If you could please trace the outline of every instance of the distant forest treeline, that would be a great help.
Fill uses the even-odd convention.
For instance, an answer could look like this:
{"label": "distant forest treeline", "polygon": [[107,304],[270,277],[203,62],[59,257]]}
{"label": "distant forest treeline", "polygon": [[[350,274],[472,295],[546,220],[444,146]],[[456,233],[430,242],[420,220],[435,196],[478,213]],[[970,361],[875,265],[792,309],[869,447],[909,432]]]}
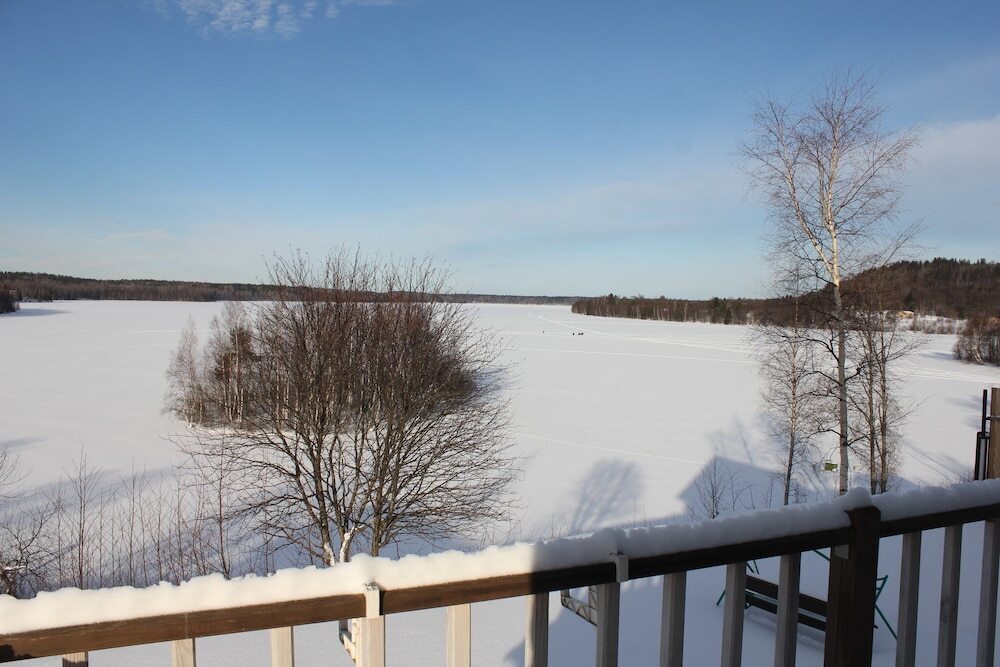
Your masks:
{"label": "distant forest treeline", "polygon": [[[885,308],[963,320],[977,314],[1000,316],[1000,263],[994,262],[936,258],[928,261],[903,261],[866,272],[845,283],[844,292],[849,295],[854,287],[877,281]],[[752,299],[715,297],[709,300],[695,300],[618,296],[610,294],[606,296],[580,299],[572,304],[573,312],[588,315],[687,322],[698,322],[746,324],[755,321],[783,323],[789,320],[795,308],[795,298]],[[821,294],[805,295],[805,301],[822,298]]]}
{"label": "distant forest treeline", "polygon": [[[0,287],[5,292],[12,289],[20,301],[35,300],[41,301],[86,299],[93,300],[199,301],[260,301],[273,299],[279,289],[272,285],[237,283],[216,283],[135,279],[110,280],[92,279],[42,273],[20,272],[0,272]],[[449,302],[496,303],[571,304],[580,298],[569,296],[536,296],[469,294],[447,294],[438,298]]]}

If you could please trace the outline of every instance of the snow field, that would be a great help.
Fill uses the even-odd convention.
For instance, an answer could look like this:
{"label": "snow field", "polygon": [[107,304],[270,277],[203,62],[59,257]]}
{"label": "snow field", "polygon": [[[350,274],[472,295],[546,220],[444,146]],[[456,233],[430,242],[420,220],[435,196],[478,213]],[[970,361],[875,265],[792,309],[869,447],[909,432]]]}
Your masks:
{"label": "snow field", "polygon": [[[765,486],[776,455],[759,424],[756,367],[745,345],[743,327],[616,320],[573,315],[565,307],[472,305],[507,344],[506,360],[514,364],[513,393],[515,447],[524,460],[514,524],[501,541],[530,541],[611,527],[684,521],[697,504],[695,484],[707,463],[717,456],[748,485]],[[189,313],[202,328],[222,304],[115,302],[26,303],[21,313],[0,317],[0,444],[14,447],[37,485],[52,482],[69,469],[83,446],[91,464],[113,478],[136,468],[155,473],[170,471],[177,455],[166,436],[182,427],[162,411],[166,366]],[[949,358],[954,336],[928,336],[928,343],[902,367],[906,394],[919,406],[908,422],[902,474],[905,486],[935,485],[960,479],[971,469],[981,389],[1000,383],[1000,369],[964,365]],[[521,664],[524,600],[514,599],[473,605],[474,662],[481,665]],[[658,638],[660,582],[654,579],[626,583],[622,605],[622,665],[655,664]],[[715,568],[691,573],[689,581],[686,652],[691,665],[717,661],[722,611],[713,605],[723,586],[722,571]],[[389,664],[431,665],[443,662],[444,611],[432,610],[387,619]],[[553,594],[550,633],[552,664],[589,664],[593,658],[593,629],[562,608]],[[959,622],[959,664],[968,664],[974,649],[981,527],[966,528],[963,559],[962,606]],[[921,594],[921,655],[934,655],[942,530],[925,534]],[[200,664],[268,664],[267,633],[199,640]],[[297,628],[296,648],[299,664],[349,664],[329,625]],[[745,665],[768,664],[773,645],[773,618],[750,609],[745,632]],[[159,645],[94,653],[94,664],[167,664],[170,647]],[[879,605],[895,624],[899,539],[883,541],[879,569],[891,577]],[[803,590],[825,597],[825,560],[807,554],[803,559]],[[821,664],[821,645],[815,635],[800,633],[800,665]],[[894,643],[883,629],[876,632],[876,664],[892,664]],[[761,563],[766,577],[776,577],[775,564]]]}

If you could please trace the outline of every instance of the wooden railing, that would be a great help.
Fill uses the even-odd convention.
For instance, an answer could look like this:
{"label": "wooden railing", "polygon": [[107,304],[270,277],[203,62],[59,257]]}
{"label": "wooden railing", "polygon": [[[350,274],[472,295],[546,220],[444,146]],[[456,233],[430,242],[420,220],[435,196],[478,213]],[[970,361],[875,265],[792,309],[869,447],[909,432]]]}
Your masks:
{"label": "wooden railing", "polygon": [[[65,664],[87,665],[87,651],[168,641],[173,642],[173,665],[195,665],[195,638],[271,628],[272,665],[293,665],[292,626],[357,618],[353,635],[355,661],[362,667],[381,667],[385,661],[385,615],[439,607],[447,608],[447,660],[450,667],[468,666],[471,660],[471,603],[522,596],[527,597],[525,665],[535,667],[548,665],[549,593],[592,585],[593,617],[597,635],[597,666],[617,665],[620,586],[626,580],[664,576],[660,641],[660,666],[679,667],[683,657],[686,581],[689,570],[726,565],[721,654],[723,667],[741,665],[747,560],[780,557],[774,664],[779,667],[793,666],[796,657],[800,560],[806,550],[831,548],[824,664],[839,667],[868,665],[872,657],[876,575],[880,538],[902,535],[897,654],[896,666],[913,666],[916,661],[917,615],[922,532],[945,527],[937,664],[954,666],[963,524],[985,521],[976,665],[992,665],[996,631],[998,568],[1000,558],[1000,482],[975,482],[961,487],[978,487],[973,501],[942,511],[915,514],[893,504],[884,521],[879,503],[848,510],[841,527],[723,543],[704,548],[649,554],[631,558],[626,554],[610,554],[604,562],[412,587],[380,589],[376,584],[356,593],[60,627],[0,635],[0,661],[63,655]],[[753,515],[726,519],[736,526],[756,520]]]}

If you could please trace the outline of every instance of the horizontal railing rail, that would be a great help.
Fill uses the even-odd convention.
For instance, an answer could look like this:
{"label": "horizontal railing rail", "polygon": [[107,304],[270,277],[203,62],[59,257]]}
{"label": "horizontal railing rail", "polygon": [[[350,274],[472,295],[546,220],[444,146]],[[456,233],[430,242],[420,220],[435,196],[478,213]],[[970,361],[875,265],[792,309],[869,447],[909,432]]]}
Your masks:
{"label": "horizontal railing rail", "polygon": [[[877,540],[882,537],[915,534],[937,528],[953,528],[971,522],[1000,520],[1000,482],[975,482],[990,487],[977,489],[976,504],[952,507],[928,513],[901,512],[896,504],[885,521],[879,518],[878,504],[849,511],[850,524],[759,539],[747,539],[737,531],[735,539],[704,547],[627,557],[627,568],[610,560],[553,568],[496,576],[484,576],[418,586],[388,587],[378,591],[374,615],[371,592],[347,593],[260,604],[240,605],[151,616],[49,627],[18,632],[5,632],[0,618],[0,662],[36,657],[81,654],[91,651],[161,642],[175,642],[209,636],[361,618],[435,608],[456,608],[473,603],[516,597],[547,596],[551,592],[589,586],[614,586],[614,596],[621,581],[665,575],[675,577],[664,589],[664,635],[683,642],[683,624],[677,627],[676,609],[683,611],[683,573],[714,566],[728,566],[727,594],[741,601],[745,592],[745,561],[795,555],[814,549],[848,546],[843,562],[831,565],[830,632],[845,632],[837,623],[835,606],[863,602],[852,597],[850,586],[839,580],[835,592],[834,577],[845,577],[860,549],[853,546],[876,540],[873,549],[877,561]],[[742,634],[742,606],[727,602],[726,626],[723,644],[740,643]],[[528,650],[541,650],[537,617],[528,618],[535,626]],[[617,596],[613,601],[615,657],[598,664],[613,664],[617,654]],[[786,565],[793,568],[797,596],[798,565],[782,558],[783,582]],[[664,650],[662,665],[681,664],[668,658],[682,653]],[[548,615],[534,597],[532,613]],[[729,655],[727,664],[739,664],[739,651]],[[756,520],[751,516],[725,519],[736,523]],[[676,612],[667,628],[668,602]],[[536,655],[528,664],[543,666],[546,662]],[[864,574],[857,590],[863,593],[867,584]],[[193,664],[193,647],[190,662],[175,660],[175,664]],[[734,622],[741,626],[738,632],[731,627]],[[826,664],[848,664],[829,660]]]}
{"label": "horizontal railing rail", "polygon": [[[365,596],[360,593],[247,606],[242,606],[61,627],[0,636],[0,661],[50,656],[128,646],[357,618],[365,615]],[[392,614],[546,593],[567,589],[616,582],[616,566],[609,562],[496,577],[472,579],[410,588],[381,590],[383,614]],[[728,564],[733,562],[767,558],[847,542],[851,528],[843,528],[633,559],[629,561],[629,580]]]}

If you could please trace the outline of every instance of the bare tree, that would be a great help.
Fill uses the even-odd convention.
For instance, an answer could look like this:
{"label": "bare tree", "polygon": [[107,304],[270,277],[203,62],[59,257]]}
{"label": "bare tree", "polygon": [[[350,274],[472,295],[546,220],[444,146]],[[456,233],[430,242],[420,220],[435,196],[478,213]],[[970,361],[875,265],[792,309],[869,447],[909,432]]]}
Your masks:
{"label": "bare tree", "polygon": [[851,441],[864,445],[868,466],[870,493],[883,493],[887,490],[900,462],[899,437],[900,428],[909,412],[899,395],[896,363],[923,345],[925,339],[918,334],[903,331],[898,325],[895,311],[886,308],[886,286],[879,272],[867,272],[855,280],[848,299],[852,306],[850,327],[857,349],[858,378],[849,394],[853,411],[857,416],[853,428],[857,434]]}
{"label": "bare tree", "polygon": [[724,512],[752,508],[755,504],[752,487],[741,480],[739,475],[716,451],[711,459],[706,463],[694,485],[695,496],[693,505],[689,505],[688,511],[692,520],[714,519]]}
{"label": "bare tree", "polygon": [[969,362],[982,364],[984,363],[1000,365],[1000,317],[983,314],[974,314],[967,319],[953,349],[956,358]]}
{"label": "bare tree", "polygon": [[816,347],[811,330],[805,324],[800,312],[799,297],[795,296],[792,320],[783,326],[766,323],[756,324],[752,334],[759,363],[759,372],[763,382],[761,393],[765,416],[772,436],[783,443],[780,470],[783,489],[783,504],[787,505],[793,495],[798,468],[809,461],[815,438],[822,431],[825,412],[821,403],[820,376],[816,370]]}
{"label": "bare tree", "polygon": [[740,148],[754,185],[762,192],[771,209],[774,226],[774,253],[785,265],[807,266],[819,286],[829,291],[828,325],[833,333],[830,349],[835,370],[831,375],[838,407],[839,489],[843,494],[848,488],[850,438],[848,380],[848,314],[841,291],[845,280],[865,268],[886,263],[911,236],[914,229],[896,226],[902,175],[917,137],[914,129],[896,133],[883,126],[884,107],[875,101],[873,83],[862,76],[849,72],[831,76],[802,107],[768,98],[759,100],[754,111],[751,138]]}
{"label": "bare tree", "polygon": [[[349,559],[360,544],[373,555],[387,545],[408,538],[438,539],[505,516],[505,492],[515,473],[508,455],[506,402],[496,340],[477,329],[471,310],[441,299],[446,277],[429,263],[390,263],[369,261],[341,251],[316,264],[300,253],[275,262],[270,271],[276,298],[241,314],[230,313],[214,326],[206,352],[197,357],[197,373],[173,373],[187,366],[179,361],[171,366],[172,408],[183,416],[188,392],[194,392],[205,405],[199,424],[188,437],[187,451],[226,461],[232,476],[240,482],[235,503],[261,527],[262,538],[296,545],[313,559],[330,565]],[[177,358],[192,358],[182,341]]]}
{"label": "bare tree", "polygon": [[198,362],[198,339],[196,325],[190,316],[181,331],[180,341],[167,372],[169,387],[165,410],[174,413],[189,423],[200,423],[205,419],[204,410],[204,401],[199,391],[203,383],[199,376],[200,366]]}
{"label": "bare tree", "polygon": [[8,448],[0,449],[0,593],[18,597],[27,597],[45,588],[52,583],[51,571],[52,555],[48,532],[54,508],[50,498],[36,494],[25,494],[20,486],[25,476],[18,459]]}

